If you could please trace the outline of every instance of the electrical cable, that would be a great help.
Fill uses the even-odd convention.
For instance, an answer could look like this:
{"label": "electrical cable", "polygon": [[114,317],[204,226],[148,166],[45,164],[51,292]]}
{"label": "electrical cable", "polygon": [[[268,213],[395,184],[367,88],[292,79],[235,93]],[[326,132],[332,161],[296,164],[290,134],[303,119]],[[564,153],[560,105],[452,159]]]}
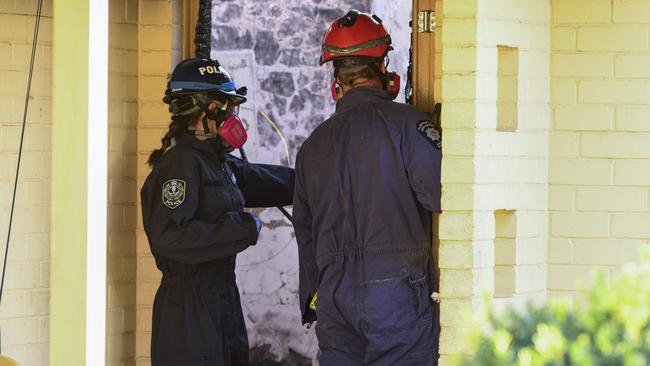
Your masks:
{"label": "electrical cable", "polygon": [[[1,304],[8,257],[11,232],[16,196],[20,168],[23,148],[27,114],[29,103],[29,97],[31,89],[32,80],[36,49],[37,41],[42,9],[43,0],[38,0],[36,17],[30,62],[27,87],[22,124],[21,134],[18,155],[15,180],[13,190],[9,221],[5,251],[2,270],[2,277],[0,281],[0,304]],[[0,334],[0,355],[2,350],[1,343],[1,331]]]}

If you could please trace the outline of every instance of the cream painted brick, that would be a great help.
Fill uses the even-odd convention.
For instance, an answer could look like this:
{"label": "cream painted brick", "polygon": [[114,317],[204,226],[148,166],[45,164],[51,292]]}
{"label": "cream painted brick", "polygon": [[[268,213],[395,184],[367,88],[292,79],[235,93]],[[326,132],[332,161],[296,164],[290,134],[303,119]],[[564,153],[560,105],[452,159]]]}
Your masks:
{"label": "cream painted brick", "polygon": [[572,132],[556,131],[551,131],[549,142],[550,144],[550,156],[554,158],[577,158],[580,153],[580,134]]}
{"label": "cream painted brick", "polygon": [[446,85],[443,89],[443,100],[467,100],[476,94],[476,80],[475,76],[471,75],[445,74],[444,73],[442,82]]}
{"label": "cream painted brick", "polygon": [[123,257],[135,257],[136,253],[136,249],[135,244],[136,236],[134,232],[128,231],[109,231],[109,237],[108,254],[110,258]]}
{"label": "cream painted brick", "polygon": [[538,291],[545,291],[547,286],[547,278],[545,265],[541,265],[517,265],[515,269],[516,273],[515,280],[515,289],[517,293],[522,293]]}
{"label": "cream painted brick", "polygon": [[461,130],[449,129],[443,132],[443,144],[446,156],[472,156],[474,153],[474,133],[470,130]]}
{"label": "cream painted brick", "polygon": [[131,100],[136,100],[137,96],[138,88],[138,81],[137,77],[133,76],[126,76],[113,74],[109,81],[108,93],[108,97],[112,99]]}
{"label": "cream painted brick", "polygon": [[520,117],[518,121],[518,132],[528,132],[541,131],[546,132],[548,131],[551,119],[551,109],[549,108],[548,101],[543,102],[545,103],[520,103],[518,106],[519,115]]}
{"label": "cream painted brick", "polygon": [[604,105],[564,105],[555,107],[554,112],[554,125],[556,129],[561,130],[586,131],[602,131],[612,129],[614,119],[613,114],[614,110],[612,106]]}
{"label": "cream painted brick", "polygon": [[614,177],[614,184],[618,185],[639,186],[650,186],[650,161],[646,160],[621,160],[615,162]]}
{"label": "cream painted brick", "polygon": [[25,316],[25,301],[26,291],[22,290],[15,290],[13,291],[3,291],[3,298],[2,307],[0,307],[0,319],[5,319],[10,318],[21,317]]}
{"label": "cream painted brick", "polygon": [[138,63],[138,54],[136,50],[110,49],[109,52],[109,73],[111,73],[111,78],[113,74],[132,75],[136,75],[138,70],[137,71]]}
{"label": "cream painted brick", "polygon": [[527,77],[520,80],[519,89],[519,99],[520,103],[547,103],[550,98],[550,87],[548,77],[544,76],[545,77]]}
{"label": "cream painted brick", "polygon": [[442,207],[452,207],[456,210],[470,210],[474,207],[473,196],[473,186],[470,184],[454,184],[452,185],[443,185],[442,190]]}
{"label": "cream painted brick", "polygon": [[576,240],[574,243],[574,264],[597,265],[619,266],[629,262],[637,262],[640,258],[639,248],[641,243],[637,241],[614,239],[607,239],[605,240]]}
{"label": "cream painted brick", "polygon": [[162,128],[166,128],[170,121],[170,117],[167,105],[157,102],[142,102],[141,105],[141,126],[153,127]]}
{"label": "cream painted brick", "polygon": [[647,51],[650,43],[649,38],[648,28],[635,26],[609,26],[607,27],[582,27],[578,29],[577,38],[578,50],[585,51]]}
{"label": "cream painted brick", "polygon": [[616,115],[616,129],[619,131],[637,131],[650,132],[650,106],[617,106]]}
{"label": "cream painted brick", "polygon": [[114,0],[109,2],[109,18],[111,22],[122,22],[126,20],[126,0]]}
{"label": "cream painted brick", "polygon": [[548,242],[548,264],[573,264],[573,243],[571,240],[563,239],[550,239]]}
{"label": "cream painted brick", "polygon": [[551,235],[558,237],[589,238],[601,238],[608,237],[610,233],[609,226],[610,226],[608,214],[604,213],[570,212],[555,212],[550,214],[551,228]]}
{"label": "cream painted brick", "polygon": [[632,238],[646,239],[650,238],[650,213],[615,213],[611,215],[612,235],[613,237]]}
{"label": "cream painted brick", "polygon": [[440,256],[439,263],[440,268],[451,269],[469,269],[473,268],[473,260],[472,256],[473,250],[473,246],[472,242],[465,242],[445,240],[441,242],[439,253]]}
{"label": "cream painted brick", "polygon": [[444,300],[444,304],[441,302],[440,311],[441,313],[440,318],[445,328],[450,327],[454,327],[466,325],[465,313],[472,308],[472,302],[469,298],[467,299],[462,299]]}
{"label": "cream painted brick", "polygon": [[140,76],[139,80],[140,94],[140,101],[151,102],[156,102],[160,103],[161,100],[164,95],[164,91],[166,87],[167,81],[166,76],[161,76]]}
{"label": "cream painted brick", "polygon": [[159,281],[161,277],[161,273],[156,267],[154,258],[151,256],[144,257],[138,257],[138,279],[144,281]]}
{"label": "cream painted brick", "polygon": [[551,77],[551,102],[558,104],[572,104],[576,103],[578,94],[577,89],[577,83],[574,79],[563,78]]}
{"label": "cream painted brick", "polygon": [[25,365],[47,365],[49,360],[49,344],[36,344],[32,345],[26,346],[26,352]]}
{"label": "cream painted brick", "polygon": [[552,26],[551,29],[551,49],[555,51],[571,51],[576,49],[577,45],[577,29],[574,27],[566,27]]}
{"label": "cream painted brick", "polygon": [[448,73],[470,71],[476,70],[477,66],[477,49],[474,47],[453,47],[451,46],[446,48],[442,56],[442,68]]}
{"label": "cream painted brick", "polygon": [[611,212],[642,211],[647,210],[647,204],[648,193],[646,189],[641,187],[637,188],[609,187],[593,187],[591,188],[586,187],[578,189],[577,195],[577,209],[583,211],[607,211]]}
{"label": "cream painted brick", "polygon": [[527,238],[521,238],[517,239],[516,261],[517,265],[528,265],[547,264],[548,250],[546,234],[545,232],[537,237]]}
{"label": "cream painted brick", "polygon": [[473,243],[473,268],[478,269],[483,269],[490,268],[494,267],[495,259],[494,240],[491,239],[487,240],[481,240],[483,241],[475,240]]}
{"label": "cream painted brick", "polygon": [[536,131],[532,132],[522,131],[515,134],[511,133],[504,133],[492,131],[477,131],[476,136],[476,156],[487,156],[524,157],[546,157],[548,148],[548,136],[547,132],[541,131]]}
{"label": "cream painted brick", "polygon": [[616,55],[615,64],[616,76],[620,78],[624,77],[635,78],[650,78],[650,55]]}
{"label": "cream painted brick", "polygon": [[[24,96],[26,91],[28,76],[27,71],[4,71],[0,70],[0,87],[3,92],[3,97],[10,96]],[[34,87],[34,78],[32,87]]]}
{"label": "cream painted brick", "polygon": [[49,289],[41,289],[43,290],[33,289],[35,290],[26,291],[25,298],[25,307],[24,311],[27,316],[46,316],[49,314],[50,298],[50,293]]}
{"label": "cream painted brick", "polygon": [[494,0],[488,3],[484,2],[478,2],[479,8],[479,17],[502,18],[511,20],[515,20],[519,23],[529,23],[531,22],[540,23],[538,22],[547,23],[550,16],[550,7],[548,3],[544,1],[535,1],[537,0],[527,1],[499,0]]}
{"label": "cream painted brick", "polygon": [[574,78],[579,77],[598,77],[613,76],[614,72],[614,56],[610,54],[569,54],[560,53],[551,55],[551,74],[555,76],[561,76]]}
{"label": "cream painted brick", "polygon": [[476,44],[477,30],[477,23],[475,19],[461,18],[463,19],[453,18],[446,18],[444,21],[444,26],[445,30],[442,34],[442,40],[444,45],[471,45]]}
{"label": "cream painted brick", "polygon": [[442,214],[440,221],[440,231],[439,235],[441,240],[459,240],[472,239],[473,235],[473,217],[471,212],[465,211],[447,211]]}
{"label": "cream painted brick", "polygon": [[149,306],[138,306],[136,316],[136,325],[137,329],[148,330],[152,330],[152,308],[150,303]]}
{"label": "cream painted brick", "polygon": [[120,151],[124,153],[136,153],[136,139],[137,133],[136,129],[132,128],[127,128],[111,127],[109,130],[109,151]]}
{"label": "cream painted brick", "polygon": [[0,40],[15,41],[31,41],[33,36],[33,22],[28,21],[34,16],[29,16],[12,14],[0,13],[0,22],[3,26],[3,30],[0,34]]}
{"label": "cream painted brick", "polygon": [[143,0],[141,3],[141,7],[147,10],[141,13],[140,22],[142,24],[150,25],[151,24],[158,24],[167,25],[171,23],[172,19],[172,6],[170,1],[151,1]]}
{"label": "cream painted brick", "polygon": [[139,39],[141,48],[146,51],[159,50],[164,51],[169,49],[171,45],[171,25],[140,25],[139,29],[140,33]]}
{"label": "cream painted brick", "polygon": [[147,305],[151,305],[159,286],[159,282],[155,281],[143,281],[138,284],[137,292],[138,290],[137,303],[138,306]]}
{"label": "cream painted brick", "polygon": [[109,307],[128,306],[135,305],[135,284],[128,283],[126,284],[114,284],[108,283],[108,296],[107,303]]}
{"label": "cream painted brick", "polygon": [[[44,124],[49,125],[52,119],[52,106],[51,97],[47,96],[38,97],[34,96],[30,101],[29,108],[27,116],[27,120],[29,124],[35,125],[39,125],[39,127],[45,127]],[[22,118],[24,110],[21,110],[17,113],[20,115],[13,120],[17,121],[22,121]],[[20,104],[21,108],[24,108],[24,104]],[[51,142],[47,142],[48,147]],[[45,129],[49,130],[49,126]]]}
{"label": "cream painted brick", "polygon": [[613,3],[613,19],[615,23],[650,23],[650,3],[645,0],[615,0]]}
{"label": "cream painted brick", "polygon": [[611,133],[609,134],[583,134],[581,137],[581,155],[585,157],[608,158],[650,158],[650,134],[633,134]]}
{"label": "cream painted brick", "polygon": [[612,181],[612,162],[604,160],[572,159],[563,160],[557,159],[549,163],[549,182],[552,184],[573,184],[596,185],[609,185]]}
{"label": "cream painted brick", "polygon": [[626,104],[642,104],[647,105],[649,100],[650,81],[640,80],[631,80],[620,79],[616,80],[586,80],[579,82],[578,97],[579,102],[584,103],[603,103]]}
{"label": "cream painted brick", "polygon": [[140,0],[126,0],[126,21],[135,23],[138,21],[139,15],[139,10]]}
{"label": "cream painted brick", "polygon": [[548,284],[549,290],[569,290],[567,291],[584,290],[594,285],[596,276],[595,273],[598,268],[594,266],[564,265],[549,265],[548,272]]}
{"label": "cream painted brick", "polygon": [[[156,129],[142,128],[138,130],[138,149],[141,151],[146,152],[146,157],[143,155],[145,162],[152,150],[160,148],[161,144],[161,140],[167,131],[166,126],[164,129],[160,128]],[[141,163],[139,166],[143,166]]]}
{"label": "cream painted brick", "polygon": [[[443,185],[455,183],[474,183],[474,162],[472,158],[445,156],[445,162],[442,167],[441,182],[442,180]],[[458,210],[460,209],[454,207],[454,202],[450,200],[445,203],[450,205],[445,209]]]}
{"label": "cream painted brick", "polygon": [[[7,326],[5,332],[5,337],[3,337],[3,345],[11,346],[14,345],[20,345],[33,344],[38,342],[39,326],[39,320],[36,318],[19,318],[15,319],[9,319],[7,322]],[[6,334],[10,334],[11,336],[7,338]]]}
{"label": "cream painted brick", "polygon": [[448,269],[441,272],[440,285],[440,293],[444,295],[445,298],[461,298],[468,297],[473,295],[473,284],[476,277],[473,276],[473,270],[466,270]]}
{"label": "cream painted brick", "polygon": [[138,121],[138,103],[130,101],[126,101],[123,103],[124,109],[124,124],[131,127],[137,127]]}
{"label": "cream painted brick", "polygon": [[474,128],[476,125],[476,118],[477,114],[481,113],[483,105],[478,105],[473,101],[464,102],[460,101],[450,101],[445,103],[445,108],[442,109],[442,127],[444,131],[447,128]]}
{"label": "cream painted brick", "polygon": [[120,49],[133,50],[138,51],[138,24],[128,24],[112,23],[110,25],[109,48],[114,49]]}
{"label": "cream painted brick", "polygon": [[578,24],[601,23],[610,23],[612,10],[610,0],[581,0],[563,1],[551,1],[553,17],[552,18],[554,24]]}
{"label": "cream painted brick", "polygon": [[0,55],[4,55],[0,58],[0,69],[7,69],[13,66],[11,61],[12,61],[11,57],[7,57],[7,55],[11,55],[12,53],[12,46],[10,42],[4,41],[0,41]]}
{"label": "cream painted brick", "polygon": [[546,161],[538,159],[510,159],[502,157],[485,157],[487,158],[478,157],[476,167],[476,182],[485,184],[500,183],[516,184],[527,183],[545,183],[546,179],[544,174],[537,163],[539,160],[543,166],[542,170],[546,171]]}
{"label": "cream painted brick", "polygon": [[[136,337],[136,357],[144,357],[149,358],[151,349],[150,350],[151,332],[137,332]],[[151,363],[146,363],[149,365]]]}
{"label": "cream painted brick", "polygon": [[143,75],[165,75],[170,72],[171,68],[171,52],[167,50],[163,51],[144,51],[140,53],[141,63],[146,66],[140,70]]}
{"label": "cream painted brick", "polygon": [[50,284],[50,262],[48,261],[49,262],[44,262],[40,264],[40,287],[45,288],[49,288]]}
{"label": "cream painted brick", "polygon": [[[436,1],[438,7],[442,7],[444,11],[444,15],[446,18],[461,17],[472,17],[477,15],[477,0],[462,0],[460,1]],[[441,6],[442,3],[445,6]]]}
{"label": "cream painted brick", "polygon": [[519,50],[519,57],[520,61],[519,70],[519,74],[525,78],[531,77],[534,78],[540,78],[545,79],[548,85],[549,67],[549,59],[550,55],[548,49],[540,50],[524,50]]}

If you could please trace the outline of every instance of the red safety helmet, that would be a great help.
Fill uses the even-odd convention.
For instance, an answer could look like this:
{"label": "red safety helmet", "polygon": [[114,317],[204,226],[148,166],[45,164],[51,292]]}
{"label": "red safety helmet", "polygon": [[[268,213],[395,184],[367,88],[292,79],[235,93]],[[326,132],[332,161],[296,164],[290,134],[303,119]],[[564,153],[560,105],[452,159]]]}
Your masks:
{"label": "red safety helmet", "polygon": [[392,49],[390,35],[379,17],[360,12],[357,10],[351,10],[345,15],[333,23],[324,35],[322,43],[322,53],[320,61],[320,65],[338,58],[353,57],[365,57],[381,59]]}

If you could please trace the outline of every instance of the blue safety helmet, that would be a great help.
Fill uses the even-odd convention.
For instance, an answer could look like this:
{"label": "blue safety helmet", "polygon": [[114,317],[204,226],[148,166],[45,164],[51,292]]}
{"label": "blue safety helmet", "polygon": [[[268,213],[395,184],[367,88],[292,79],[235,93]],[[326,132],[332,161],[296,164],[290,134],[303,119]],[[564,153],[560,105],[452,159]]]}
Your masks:
{"label": "blue safety helmet", "polygon": [[168,83],[163,102],[170,105],[170,111],[174,114],[185,114],[196,106],[195,99],[189,97],[195,95],[201,96],[210,95],[221,95],[227,97],[230,102],[237,105],[246,102],[246,87],[237,88],[232,78],[228,72],[217,60],[198,58],[190,58],[179,63],[175,68]]}

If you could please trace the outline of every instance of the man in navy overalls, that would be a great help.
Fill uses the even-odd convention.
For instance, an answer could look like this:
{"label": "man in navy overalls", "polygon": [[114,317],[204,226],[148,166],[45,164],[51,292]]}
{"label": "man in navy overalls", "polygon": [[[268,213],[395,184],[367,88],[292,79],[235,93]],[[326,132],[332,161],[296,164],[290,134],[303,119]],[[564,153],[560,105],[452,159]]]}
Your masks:
{"label": "man in navy overalls", "polygon": [[304,324],[317,320],[316,333],[321,351],[320,364],[325,366],[354,365],[437,365],[438,321],[432,294],[436,289],[435,271],[431,251],[431,214],[440,212],[440,175],[441,153],[440,134],[428,116],[411,106],[392,102],[399,89],[399,76],[386,71],[386,56],[390,48],[390,37],[379,18],[353,10],[333,23],[324,36],[321,64],[333,60],[335,81],[331,92],[337,101],[336,113],[318,127],[304,143],[297,155],[293,219],[299,249],[300,271],[300,300]]}

